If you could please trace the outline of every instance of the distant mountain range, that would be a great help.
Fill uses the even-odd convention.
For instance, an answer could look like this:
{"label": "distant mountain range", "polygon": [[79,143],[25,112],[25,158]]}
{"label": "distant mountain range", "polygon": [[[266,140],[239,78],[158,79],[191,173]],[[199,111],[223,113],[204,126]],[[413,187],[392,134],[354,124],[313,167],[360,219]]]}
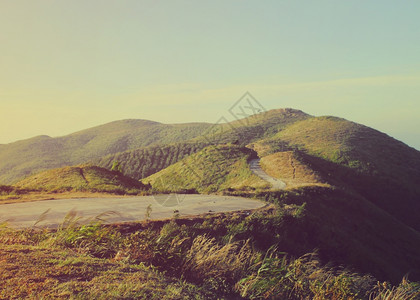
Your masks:
{"label": "distant mountain range", "polygon": [[48,136],[40,136],[0,146],[0,183],[12,183],[26,176],[33,174],[42,170],[83,163],[103,156],[150,145],[170,143],[188,140],[197,136],[211,125],[203,123],[199,123],[168,125],[145,120],[124,120],[113,122],[81,131],[62,137],[52,138]]}

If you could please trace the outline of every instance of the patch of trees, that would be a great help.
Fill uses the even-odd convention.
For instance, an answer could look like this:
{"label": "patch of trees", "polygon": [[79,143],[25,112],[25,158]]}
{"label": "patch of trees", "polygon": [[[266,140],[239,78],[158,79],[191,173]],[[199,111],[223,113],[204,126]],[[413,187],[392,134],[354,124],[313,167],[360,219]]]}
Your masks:
{"label": "patch of trees", "polygon": [[204,143],[178,143],[176,144],[152,146],[110,155],[104,157],[94,162],[94,164],[108,169],[115,167],[115,162],[118,162],[120,171],[125,175],[138,180],[149,176],[173,164],[190,155],[199,151],[208,145]]}

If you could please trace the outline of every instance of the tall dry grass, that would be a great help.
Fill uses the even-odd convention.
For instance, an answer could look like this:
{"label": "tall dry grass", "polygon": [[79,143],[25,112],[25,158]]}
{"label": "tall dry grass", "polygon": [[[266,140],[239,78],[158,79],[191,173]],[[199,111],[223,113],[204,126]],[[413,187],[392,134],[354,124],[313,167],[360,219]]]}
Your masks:
{"label": "tall dry grass", "polygon": [[260,254],[253,251],[249,241],[235,242],[230,241],[224,245],[218,244],[214,238],[210,238],[206,236],[202,235],[195,238],[185,257],[182,267],[182,272],[186,277],[202,283],[206,278],[217,278],[233,284],[245,275],[250,266],[260,259]]}

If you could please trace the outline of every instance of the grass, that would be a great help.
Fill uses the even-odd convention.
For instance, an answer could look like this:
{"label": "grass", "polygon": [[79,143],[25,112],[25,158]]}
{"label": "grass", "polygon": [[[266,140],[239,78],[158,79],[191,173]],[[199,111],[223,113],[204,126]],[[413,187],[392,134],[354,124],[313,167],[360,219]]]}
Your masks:
{"label": "grass", "polygon": [[262,157],[260,164],[264,171],[271,176],[283,180],[286,184],[288,189],[304,186],[312,186],[316,185],[321,186],[328,186],[320,174],[312,169],[302,161],[296,152],[292,151],[286,151],[282,152],[277,152],[273,154]]}
{"label": "grass", "polygon": [[283,151],[285,143],[290,148],[304,151],[309,154],[319,157],[331,162],[340,164],[367,174],[385,176],[401,179],[401,178],[409,180],[413,176],[419,176],[420,157],[418,151],[380,132],[368,127],[339,118],[333,117],[316,117],[294,123],[287,127],[272,138],[267,140],[268,146],[271,146],[271,152]]}
{"label": "grass", "polygon": [[177,279],[165,276],[151,267],[147,267],[141,264],[133,264],[112,260],[106,260],[66,250],[36,246],[14,245],[1,246],[0,251],[0,283],[0,299],[52,299],[178,299],[210,299],[207,294],[196,286]]}
{"label": "grass", "polygon": [[[296,258],[281,249],[281,243],[273,243],[265,238],[264,232],[271,232],[271,239],[277,239],[272,227],[278,228],[280,222],[298,222],[303,217],[300,206],[291,209],[279,206],[275,213],[263,211],[249,216],[245,214],[232,214],[197,218],[193,221],[177,219],[165,223],[159,222],[106,226],[96,222],[80,226],[76,215],[69,215],[58,230],[27,229],[16,231],[3,226],[0,230],[0,264],[1,274],[0,297],[6,298],[111,299],[227,299],[332,299],[400,299],[416,299],[420,294],[419,284],[404,279],[400,285],[394,286],[386,282],[378,282],[373,276],[356,273],[340,267],[325,264],[316,254],[308,253]],[[239,235],[245,231],[249,233],[245,240]],[[188,221],[189,226],[181,224]],[[251,228],[258,224],[259,228]]]}
{"label": "grass", "polygon": [[265,156],[279,152],[293,151],[307,167],[315,171],[329,184],[351,190],[388,212],[402,222],[420,231],[418,220],[420,209],[418,200],[420,196],[420,187],[418,183],[420,179],[420,152],[374,129],[342,119],[334,117],[313,117],[291,124],[275,135],[259,141],[254,144],[254,149],[258,151],[260,156]]}
{"label": "grass", "polygon": [[[154,297],[152,286],[149,294],[140,294],[140,287],[133,283],[135,279],[118,267],[123,265],[138,266],[156,271],[156,297],[169,298],[193,291],[204,298],[297,299],[419,299],[419,285],[402,278],[408,273],[411,279],[420,280],[419,196],[420,160],[419,152],[373,129],[334,117],[314,118],[294,110],[268,112],[246,120],[246,124],[236,122],[223,126],[222,133],[213,128],[210,139],[198,137],[187,146],[179,144],[126,152],[121,154],[133,170],[137,169],[136,162],[145,164],[142,173],[166,168],[144,180],[156,191],[176,191],[210,193],[216,192],[261,198],[277,204],[276,210],[259,214],[213,216],[189,220],[178,218],[168,223],[151,222],[141,226],[104,226],[97,222],[81,225],[71,219],[56,231],[38,230],[13,231],[5,228],[0,231],[0,242],[6,251],[0,257],[11,284],[1,289],[19,298],[41,290],[32,288],[49,281],[46,297],[113,298],[119,293],[129,298]],[[145,193],[145,186],[125,178],[121,174],[90,166],[78,166],[47,172],[38,177],[30,177],[19,187],[2,186],[2,196],[8,202],[42,186],[48,191],[105,191],[117,193]],[[21,248],[31,257],[49,251],[50,266],[33,259],[43,272],[56,268],[74,268],[77,272],[56,282],[50,275],[46,280],[30,279],[33,266],[19,274],[24,285],[19,285],[9,275],[26,261],[11,255]],[[267,184],[250,172],[247,162],[256,153],[243,147],[246,143],[262,156],[262,165],[272,176],[282,178],[295,189],[275,192],[268,190]],[[149,139],[143,143],[153,144],[154,140],[177,141],[178,135],[148,123]],[[105,150],[111,153],[136,144],[122,133],[122,138]],[[89,266],[89,258],[98,261],[90,270],[93,278],[76,275],[84,265]],[[112,265],[117,272],[101,271],[101,263]],[[33,141],[45,147],[50,138],[42,137]],[[129,122],[116,126],[124,133],[126,127],[138,126]],[[100,138],[87,146],[90,150],[101,144]],[[203,139],[216,145],[201,149]],[[77,140],[83,135],[91,143],[85,134],[71,136]],[[165,284],[170,287],[168,291],[159,287]],[[76,151],[73,156],[80,158],[80,153]],[[194,125],[189,133],[196,133]],[[70,255],[62,260],[59,255]],[[326,181],[331,186],[322,186]],[[175,136],[165,136],[170,132]]]}
{"label": "grass", "polygon": [[52,192],[40,190],[30,191],[25,190],[24,192],[16,194],[9,194],[5,193],[0,195],[0,204],[20,203],[38,201],[58,199],[89,198],[101,198],[118,197],[122,197],[125,195],[120,195],[104,192],[75,191]]}
{"label": "grass", "polygon": [[66,167],[45,171],[27,178],[17,183],[16,186],[21,189],[35,189],[50,192],[62,192],[66,191],[87,192],[104,192],[118,194],[131,194],[131,195],[144,193],[149,187],[116,171],[111,171],[92,165],[82,165],[80,166]]}
{"label": "grass", "polygon": [[177,124],[173,125],[144,120],[121,120],[98,126],[61,137],[53,138],[46,136],[40,136],[1,146],[0,152],[0,183],[12,184],[21,178],[44,170],[83,163],[111,154],[156,144],[166,144],[185,141],[200,135],[211,124],[201,123]]}
{"label": "grass", "polygon": [[248,163],[249,159],[255,155],[252,151],[246,148],[230,144],[225,145],[213,146],[208,147],[161,171],[143,180],[144,183],[150,183],[153,189],[159,191],[166,191],[193,190],[202,193],[209,193],[229,189],[236,189],[243,190],[261,188],[268,188],[268,184],[252,173],[249,168]]}

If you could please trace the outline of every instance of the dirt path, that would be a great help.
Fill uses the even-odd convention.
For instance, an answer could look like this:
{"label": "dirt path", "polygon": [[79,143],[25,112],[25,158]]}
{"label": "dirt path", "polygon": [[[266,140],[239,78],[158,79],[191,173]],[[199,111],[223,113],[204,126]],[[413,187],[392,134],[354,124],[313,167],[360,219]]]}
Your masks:
{"label": "dirt path", "polygon": [[62,222],[67,213],[73,210],[83,219],[94,218],[106,212],[114,212],[105,217],[107,222],[128,222],[145,220],[149,204],[151,208],[150,219],[163,219],[173,217],[175,213],[181,216],[197,215],[210,212],[214,213],[254,209],[263,207],[265,203],[252,199],[237,197],[210,195],[174,195],[142,196],[118,198],[96,198],[45,200],[36,202],[5,204],[0,206],[0,223],[7,221],[8,225],[15,228],[30,227],[46,212],[44,220],[38,224],[40,226],[55,227]]}
{"label": "dirt path", "polygon": [[270,183],[271,184],[273,189],[283,189],[286,187],[286,183],[276,178],[272,177],[269,175],[263,170],[262,169],[260,165],[260,159],[258,158],[259,159],[254,159],[249,162],[250,168],[253,173],[262,179]]}

